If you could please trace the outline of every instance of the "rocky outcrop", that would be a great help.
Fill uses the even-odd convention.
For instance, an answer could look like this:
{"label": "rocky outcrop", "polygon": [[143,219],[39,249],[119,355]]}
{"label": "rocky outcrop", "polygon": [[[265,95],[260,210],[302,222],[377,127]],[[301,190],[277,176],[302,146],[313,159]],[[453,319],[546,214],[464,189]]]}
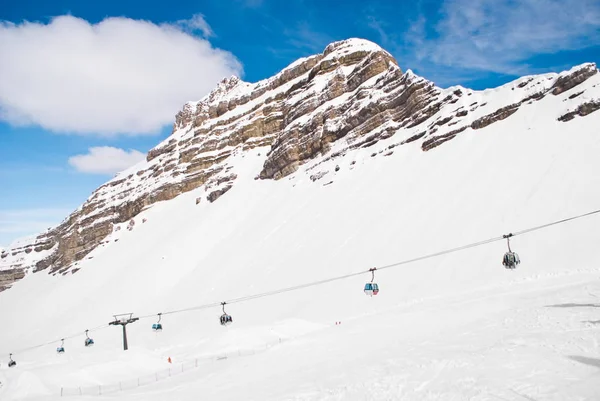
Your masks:
{"label": "rocky outcrop", "polygon": [[423,151],[427,151],[432,149],[452,139],[469,127],[465,126],[461,127],[461,128],[454,130],[442,135],[434,136],[423,142],[421,146]]}
{"label": "rocky outcrop", "polygon": [[[399,127],[405,126],[412,127],[429,118],[439,110],[442,104],[454,98],[439,100],[440,90],[431,83],[410,73],[404,75],[385,52],[370,57],[368,61],[375,64],[370,68],[360,67],[358,72],[347,77],[340,87],[345,89],[346,102],[332,104],[328,107],[327,98],[314,97],[309,103],[313,112],[308,119],[303,119],[301,124],[289,123],[273,143],[260,175],[262,179],[279,179],[294,172],[304,162],[320,154],[325,154],[329,151],[331,143],[349,137],[350,148],[367,147],[393,134],[395,130],[378,130],[386,124],[392,122]],[[367,82],[378,73],[380,78],[374,81]],[[363,84],[359,89],[352,90],[359,82]],[[341,79],[338,74],[336,81]]]}
{"label": "rocky outcrop", "polygon": [[470,126],[474,129],[480,129],[485,127],[495,122],[505,119],[517,111],[521,103],[516,103],[501,108],[492,113],[489,114],[474,121]]}
{"label": "rocky outcrop", "polygon": [[590,63],[578,68],[572,72],[559,77],[556,81],[552,87],[552,95],[558,95],[569,90],[582,83],[597,73],[598,71],[595,64]]}
{"label": "rocky outcrop", "polygon": [[584,103],[580,105],[573,111],[567,113],[559,117],[558,121],[564,122],[572,120],[576,116],[585,116],[600,109],[600,99],[596,100],[593,100],[589,102]]}
{"label": "rocky outcrop", "polygon": [[228,185],[220,189],[213,191],[207,196],[207,200],[212,203],[232,188],[232,185]]}
{"label": "rocky outcrop", "polygon": [[170,200],[183,193],[201,189],[209,202],[201,202],[202,194],[191,197],[199,207],[208,207],[234,186],[239,172],[231,161],[258,147],[269,148],[256,152],[262,159],[262,167],[256,179],[280,179],[303,169],[315,183],[329,172],[325,169],[317,168],[318,164],[377,144],[389,138],[393,143],[369,153],[374,157],[380,154],[391,156],[393,147],[420,144],[419,149],[429,152],[468,130],[484,131],[488,126],[508,118],[529,103],[542,100],[549,93],[561,98],[570,112],[560,116],[559,121],[567,121],[576,115],[584,116],[598,109],[598,101],[583,101],[581,83],[597,80],[595,64],[586,64],[561,74],[526,77],[491,91],[479,92],[460,87],[442,89],[409,71],[403,73],[392,55],[373,43],[358,38],[329,44],[323,53],[299,60],[271,78],[255,83],[246,83],[236,77],[224,78],[212,92],[197,102],[187,102],[175,117],[172,134],[148,153],[145,161],[123,172],[96,190],[85,203],[55,228],[0,253],[0,292],[31,272],[45,271],[62,274],[77,271],[83,265],[74,266],[100,245],[107,245],[115,241],[106,238],[122,231],[134,231],[136,217],[157,202]]}
{"label": "rocky outcrop", "polygon": [[13,268],[9,269],[0,271],[0,292],[1,292],[9,288],[12,283],[25,277],[25,270],[21,268]]}

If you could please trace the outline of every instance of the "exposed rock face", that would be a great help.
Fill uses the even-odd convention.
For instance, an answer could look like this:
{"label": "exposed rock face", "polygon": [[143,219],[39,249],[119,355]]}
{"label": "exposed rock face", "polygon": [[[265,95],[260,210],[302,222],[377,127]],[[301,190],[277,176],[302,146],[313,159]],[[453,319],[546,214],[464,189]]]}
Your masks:
{"label": "exposed rock face", "polygon": [[576,110],[567,113],[559,117],[558,120],[564,122],[572,120],[577,115],[581,116],[585,116],[600,109],[600,99],[584,103],[578,106]]}
{"label": "exposed rock face", "polygon": [[427,151],[436,147],[452,139],[457,136],[461,132],[462,132],[468,128],[466,125],[460,128],[449,132],[445,134],[430,137],[430,138],[423,142],[421,146],[423,151]]}
{"label": "exposed rock face", "polygon": [[[391,55],[373,43],[358,38],[329,44],[323,53],[299,60],[271,78],[250,85],[236,77],[223,79],[212,92],[198,102],[188,102],[176,116],[171,136],[147,153],[146,160],[122,173],[96,190],[85,203],[56,227],[29,241],[22,242],[0,253],[0,292],[30,272],[45,270],[52,273],[76,272],[82,265],[74,266],[100,244],[109,245],[107,237],[123,228],[135,231],[135,217],[156,202],[169,200],[185,192],[203,188],[209,203],[200,202],[201,195],[192,198],[201,207],[208,207],[234,186],[237,178],[233,159],[257,147],[270,147],[259,153],[264,158],[262,170],[255,173],[259,179],[278,179],[288,176],[315,159],[315,166],[304,168],[312,181],[319,181],[328,171],[312,170],[321,161],[343,156],[360,148],[372,147],[382,140],[398,138],[383,156],[391,156],[393,147],[419,142],[422,151],[430,151],[469,129],[485,132],[486,127],[508,118],[530,103],[542,100],[550,92],[558,98],[564,98],[567,115],[549,117],[567,121],[576,115],[584,116],[598,109],[599,101],[589,101],[583,83],[597,80],[597,70],[594,64],[585,64],[564,73],[525,77],[495,90],[511,94],[498,96],[493,92],[479,92],[460,87],[442,89],[409,71],[404,74]],[[375,156],[384,151],[371,153]]]}
{"label": "exposed rock face", "polygon": [[558,95],[569,90],[582,83],[594,75],[597,74],[598,70],[594,64],[587,64],[570,74],[567,74],[558,78],[553,86],[552,95]]}
{"label": "exposed rock face", "polygon": [[215,201],[225,193],[231,189],[233,185],[228,185],[218,190],[213,191],[207,196],[207,200],[211,203]]}
{"label": "exposed rock face", "polygon": [[474,129],[480,129],[485,127],[497,121],[503,120],[511,115],[517,111],[519,107],[520,103],[512,104],[501,108],[492,113],[478,119],[474,121],[470,126]]}
{"label": "exposed rock face", "polygon": [[0,271],[0,292],[5,290],[9,288],[11,284],[18,280],[22,279],[25,275],[25,270],[21,268],[15,268],[11,269]]}
{"label": "exposed rock face", "polygon": [[[334,76],[334,85],[341,89],[335,92],[336,98],[342,97],[341,102],[332,102],[332,94],[327,92],[327,87],[323,88],[324,92],[314,91],[302,99],[300,104],[291,104],[287,110],[291,116],[284,120],[284,128],[272,145],[260,177],[264,179],[272,178],[277,179],[293,173],[303,162],[320,154],[325,154],[329,151],[331,143],[345,137],[355,148],[375,143],[383,137],[389,137],[393,132],[389,131],[375,132],[385,124],[392,123],[397,126],[414,126],[430,117],[446,102],[453,98],[439,100],[440,90],[431,83],[410,73],[402,74],[395,62],[387,53],[377,52],[359,63],[353,72],[346,77],[342,77],[342,70],[337,70]],[[308,88],[303,91],[319,84],[307,82]],[[298,118],[297,109],[302,109],[302,118]],[[371,79],[377,75],[379,79]]]}

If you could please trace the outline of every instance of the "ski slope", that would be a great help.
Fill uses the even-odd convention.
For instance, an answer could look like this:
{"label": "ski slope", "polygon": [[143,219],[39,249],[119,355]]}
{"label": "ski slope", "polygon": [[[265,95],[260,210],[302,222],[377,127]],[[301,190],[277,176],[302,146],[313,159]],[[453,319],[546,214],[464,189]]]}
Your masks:
{"label": "ski slope", "polygon": [[[592,216],[513,238],[511,245],[523,261],[515,271],[504,270],[500,262],[507,245],[502,241],[375,273],[381,292],[375,297],[366,297],[362,289],[370,274],[226,306],[235,323],[228,327],[219,326],[220,306],[164,315],[162,333],[151,332],[154,316],[128,325],[130,351],[122,351],[120,326],[89,331],[97,345],[84,348],[84,331],[110,322],[113,314],[131,312],[138,316],[185,309],[361,271],[493,237],[597,209],[600,205],[599,112],[564,123],[544,117],[543,100],[479,131],[468,130],[440,148],[424,153],[417,142],[395,148],[392,155],[384,156],[394,137],[318,165],[329,172],[320,180],[310,181],[310,163],[281,181],[256,181],[267,148],[258,148],[232,156],[237,179],[233,188],[214,203],[194,201],[207,193],[200,189],[152,206],[137,217],[134,229],[113,232],[110,247],[100,247],[80,263],[82,269],[65,277],[34,273],[0,295],[0,400],[59,400],[61,390],[111,385],[169,369],[168,356],[175,362],[202,360],[197,368],[155,383],[100,396],[115,400],[397,400],[600,400],[600,216]],[[65,342],[66,355],[55,354],[60,341],[22,353],[17,350],[78,334]],[[19,365],[14,369],[5,367],[10,351]],[[74,399],[98,399],[93,395],[73,395]]]}

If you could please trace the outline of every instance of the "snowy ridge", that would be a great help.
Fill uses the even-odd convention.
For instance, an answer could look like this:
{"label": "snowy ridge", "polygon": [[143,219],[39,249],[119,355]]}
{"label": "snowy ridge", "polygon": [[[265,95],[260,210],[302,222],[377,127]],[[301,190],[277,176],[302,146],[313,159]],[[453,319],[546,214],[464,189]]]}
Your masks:
{"label": "snowy ridge", "polygon": [[[496,242],[374,272],[381,293],[369,298],[363,291],[370,269],[447,250],[600,208],[599,114],[594,106],[600,97],[600,75],[590,63],[563,73],[524,77],[495,89],[477,92],[463,87],[439,88],[409,71],[403,74],[383,52],[341,52],[337,62],[322,64],[323,54],[295,64],[262,94],[224,83],[215,101],[178,116],[173,136],[148,154],[148,159],[108,182],[58,228],[3,253],[0,300],[0,400],[59,401],[62,388],[76,400],[81,387],[91,399],[96,388],[113,390],[109,397],[118,401],[163,401],[166,397],[185,401],[203,398],[223,400],[466,400],[596,400],[598,393],[600,266],[598,214],[512,238],[511,245],[523,262],[513,271],[500,264],[507,243]],[[216,359],[189,372],[138,386],[136,380],[180,367],[180,363],[233,351],[256,349],[280,339],[290,340],[245,357]],[[129,351],[122,352],[121,329],[107,324],[115,313],[132,312],[142,319],[128,326]],[[366,274],[277,294],[282,289],[358,272]],[[226,328],[218,324],[223,300],[234,323]],[[96,343],[91,349],[83,346],[86,328]],[[232,300],[268,292],[274,294],[237,303]],[[161,312],[162,316],[163,332],[150,330]],[[6,368],[9,352],[19,365]],[[65,354],[55,351],[65,337]]]}
{"label": "snowy ridge", "polygon": [[[597,313],[600,265],[598,215],[517,237],[511,243],[523,262],[515,271],[507,271],[500,263],[507,244],[499,242],[374,273],[382,292],[370,299],[361,291],[370,274],[292,292],[226,305],[235,322],[227,328],[219,326],[220,306],[162,316],[163,332],[151,332],[157,313],[219,302],[377,267],[553,221],[598,208],[600,197],[598,112],[562,123],[549,113],[562,113],[578,88],[535,101],[506,118],[480,129],[469,128],[442,146],[424,153],[418,140],[388,149],[401,139],[393,135],[368,146],[348,150],[345,156],[331,157],[344,140],[334,142],[329,154],[310,160],[280,181],[254,179],[263,169],[265,146],[232,153],[228,161],[239,174],[231,190],[213,203],[195,202],[201,187],[141,211],[131,232],[121,222],[89,256],[78,262],[76,274],[59,275],[33,274],[0,294],[0,314],[6,329],[0,332],[0,397],[4,400],[59,400],[61,388],[108,386],[179,367],[179,363],[228,350],[249,349],[277,338],[295,338],[257,354],[200,364],[197,370],[138,387],[133,385],[109,395],[116,400],[164,401],[164,395],[186,401],[202,396],[222,400],[256,399],[267,400],[400,399],[404,400],[495,399],[593,400],[600,391],[595,363],[599,358]],[[90,332],[96,343],[92,349],[83,347],[84,330],[108,323],[114,314],[127,311],[152,316],[128,326],[129,351],[123,353],[120,328],[110,327]],[[474,95],[463,94],[458,101],[439,108],[450,112]],[[64,355],[56,355],[57,340],[70,334]],[[5,363],[10,352],[19,365],[8,370]],[[51,342],[45,346],[21,353],[27,346]],[[493,92],[481,94],[481,102],[493,99]],[[311,180],[316,171],[327,172],[321,179]],[[515,93],[509,88],[500,92],[507,97]],[[509,100],[520,101],[524,91]]]}
{"label": "snowy ridge", "polygon": [[[251,85],[231,76],[200,101],[187,103],[176,118],[172,136],[148,153],[147,159],[107,182],[57,228],[0,252],[0,302],[0,400],[58,401],[62,390],[85,390],[89,399],[108,387],[114,400],[164,401],[165,397],[186,401],[202,398],[224,400],[465,400],[594,400],[598,396],[600,268],[598,214],[516,237],[510,243],[523,262],[513,271],[500,265],[507,244],[498,242],[374,272],[381,293],[369,298],[361,290],[372,279],[368,269],[407,260],[598,209],[600,204],[600,112],[600,74],[594,64],[584,64],[562,73],[523,77],[497,88],[477,92],[460,86],[440,88],[409,70],[404,74],[386,51],[367,41],[354,39],[329,45],[322,54],[299,60],[273,77]],[[155,375],[199,358],[255,348],[280,339],[290,340],[243,358],[219,358],[163,381]],[[143,318],[127,327],[130,349],[123,353],[120,328],[107,325],[115,313],[131,312]],[[282,293],[277,290],[358,272],[366,274]],[[234,324],[225,328],[218,324],[223,300]],[[92,349],[82,346],[87,328],[97,344]],[[160,312],[162,316],[163,332],[150,330]],[[157,377],[156,382],[138,386],[136,377]],[[232,300],[268,292],[274,295],[237,302]],[[56,355],[61,338],[65,338],[65,354]],[[19,365],[7,369],[9,352]]]}
{"label": "snowy ridge", "polygon": [[386,146],[369,154],[391,156],[399,146],[412,144],[428,151],[458,136],[469,136],[503,120],[528,115],[522,128],[532,129],[531,115],[539,114],[554,124],[570,124],[556,121],[570,113],[588,113],[600,97],[600,77],[594,64],[587,63],[560,74],[547,74],[524,77],[494,89],[475,91],[459,86],[443,89],[409,71],[402,73],[391,56],[377,45],[360,38],[330,44],[322,54],[298,60],[274,76],[254,84],[244,82],[235,77],[226,78],[209,94],[198,102],[188,102],[177,116],[172,135],[148,153],[146,160],[122,172],[93,193],[85,203],[59,226],[29,242],[21,243],[1,253],[0,272],[10,272],[10,277],[0,280],[0,290],[8,287],[25,270],[67,273],[99,246],[111,248],[110,234],[126,226],[133,218],[138,225],[144,212],[158,202],[170,200],[186,192],[194,192],[195,202],[212,202],[236,185],[240,175],[247,174],[233,163],[234,157],[243,156],[253,149],[260,149],[261,168],[252,178],[277,179],[292,175],[303,174],[315,182],[334,171],[335,163],[346,163],[361,148]]}

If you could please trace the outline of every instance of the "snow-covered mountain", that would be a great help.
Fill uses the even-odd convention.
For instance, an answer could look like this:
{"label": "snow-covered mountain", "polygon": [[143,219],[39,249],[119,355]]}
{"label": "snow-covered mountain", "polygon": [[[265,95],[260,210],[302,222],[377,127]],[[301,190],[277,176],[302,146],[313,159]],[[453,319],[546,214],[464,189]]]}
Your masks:
{"label": "snow-covered mountain", "polygon": [[294,173],[303,165],[302,171],[316,179],[329,172],[317,166],[326,160],[348,158],[356,149],[372,146],[382,140],[394,138],[384,155],[392,154],[394,147],[416,142],[423,151],[428,151],[464,133],[482,131],[491,124],[508,118],[519,110],[523,113],[542,112],[548,120],[562,122],[566,130],[571,120],[600,109],[600,79],[595,64],[583,64],[563,73],[524,77],[496,89],[474,91],[459,86],[443,89],[409,71],[403,74],[393,57],[374,43],[356,38],[330,44],[322,54],[298,60],[273,77],[254,84],[244,82],[235,77],[223,80],[208,96],[197,102],[188,102],[177,115],[172,135],[148,153],[146,160],[125,171],[95,191],[86,202],[59,226],[29,242],[23,243],[3,252],[0,261],[0,291],[22,277],[27,270],[64,274],[79,268],[77,263],[100,245],[109,245],[105,238],[114,231],[126,227],[143,210],[156,202],[171,199],[182,193],[202,188],[207,196],[199,193],[197,201],[205,197],[211,203],[232,187],[239,173],[231,163],[231,157],[258,147],[269,147],[261,155],[263,166],[256,176],[261,179],[279,179]]}
{"label": "snow-covered mountain", "polygon": [[[0,399],[59,399],[61,386],[70,394],[93,394],[169,368],[168,356],[176,362],[210,358],[179,377],[111,395],[116,399],[148,400],[213,398],[221,400],[452,399],[591,399],[600,393],[595,363],[600,359],[597,313],[600,265],[598,215],[516,237],[511,243],[523,261],[517,270],[507,271],[499,264],[507,244],[499,242],[375,273],[382,292],[370,299],[361,291],[370,274],[242,302],[231,300],[357,272],[489,238],[597,209],[600,204],[600,135],[600,75],[594,64],[584,64],[562,73],[524,77],[495,89],[476,91],[458,86],[442,89],[409,71],[402,73],[389,53],[369,42],[353,39],[328,45],[324,53],[297,61],[272,78],[253,84],[227,78],[203,100],[186,104],[177,117],[172,136],[148,153],[147,160],[122,173],[95,191],[87,202],[53,230],[3,252],[0,285],[11,289],[0,293],[0,383]],[[121,352],[120,329],[107,325],[113,315],[125,311],[144,318],[128,327],[131,350]],[[222,300],[235,322],[225,329],[218,324]],[[158,312],[182,311],[162,316],[164,331],[158,334],[149,330]],[[83,347],[86,328],[97,343],[93,349]],[[19,364],[15,369],[4,368],[10,351]],[[66,355],[56,356],[55,348],[65,336]]]}

